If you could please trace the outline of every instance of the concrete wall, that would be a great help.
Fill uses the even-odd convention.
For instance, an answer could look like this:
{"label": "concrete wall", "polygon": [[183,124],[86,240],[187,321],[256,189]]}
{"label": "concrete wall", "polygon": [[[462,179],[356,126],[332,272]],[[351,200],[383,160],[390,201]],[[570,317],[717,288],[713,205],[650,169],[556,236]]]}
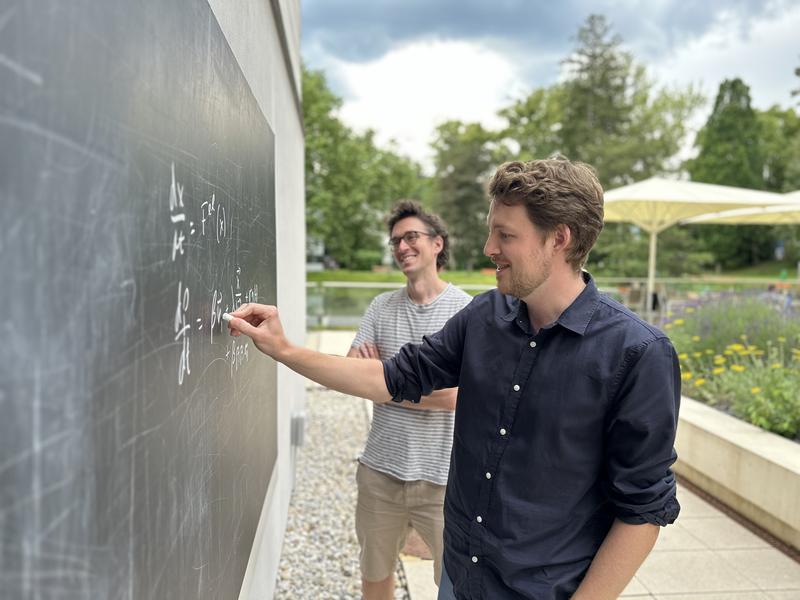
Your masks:
{"label": "concrete wall", "polygon": [[675,466],[676,472],[794,548],[800,549],[800,445],[791,441],[753,426],[691,399],[683,397],[676,446],[679,458]]}
{"label": "concrete wall", "polygon": [[[210,5],[267,120],[275,133],[276,181],[276,227],[278,306],[283,308],[281,316],[287,334],[295,343],[303,343],[305,336],[304,136],[299,105],[300,89],[300,0],[209,0]],[[267,599],[273,597],[294,473],[294,452],[290,438],[290,420],[304,407],[304,384],[303,379],[279,365],[278,372],[278,431],[264,434],[278,436],[278,455],[240,595],[242,599]]]}

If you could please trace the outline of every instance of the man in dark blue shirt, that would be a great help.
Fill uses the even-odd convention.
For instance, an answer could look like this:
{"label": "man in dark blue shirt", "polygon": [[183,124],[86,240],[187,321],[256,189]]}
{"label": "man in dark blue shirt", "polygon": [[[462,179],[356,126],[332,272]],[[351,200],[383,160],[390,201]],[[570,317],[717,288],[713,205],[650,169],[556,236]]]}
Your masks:
{"label": "man in dark blue shirt", "polygon": [[665,335],[617,303],[600,295],[583,265],[602,228],[603,191],[590,167],[561,158],[501,165],[490,182],[489,236],[483,251],[497,264],[497,289],[481,295],[420,345],[405,345],[396,357],[382,362],[328,356],[290,345],[283,334],[276,308],[250,304],[236,311],[230,325],[233,335],[248,334],[262,351],[323,385],[380,402],[418,401],[436,389],[459,386],[454,439],[445,503],[445,550],[440,599],[606,599],[617,598],[654,545],[660,527],[674,521],[679,511],[671,465],[677,459],[673,448],[680,394],[679,368],[675,351]]}

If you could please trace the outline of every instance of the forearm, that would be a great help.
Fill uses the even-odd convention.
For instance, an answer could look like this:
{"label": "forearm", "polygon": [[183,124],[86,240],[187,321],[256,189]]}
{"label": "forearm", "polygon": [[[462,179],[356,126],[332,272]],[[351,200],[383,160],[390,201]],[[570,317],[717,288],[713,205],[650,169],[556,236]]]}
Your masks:
{"label": "forearm", "polygon": [[448,388],[435,391],[429,395],[421,398],[419,403],[404,402],[400,405],[408,408],[420,410],[431,410],[454,411],[456,406],[456,401],[458,388]]}
{"label": "forearm", "polygon": [[632,525],[616,519],[591,564],[586,576],[574,594],[571,600],[610,600],[618,598],[652,549],[658,537],[660,527],[650,524]]}
{"label": "forearm", "polygon": [[389,402],[391,398],[385,384],[383,365],[380,360],[352,358],[324,354],[298,346],[292,346],[281,352],[276,359],[298,373],[326,387],[348,394],[368,399],[380,403]]}

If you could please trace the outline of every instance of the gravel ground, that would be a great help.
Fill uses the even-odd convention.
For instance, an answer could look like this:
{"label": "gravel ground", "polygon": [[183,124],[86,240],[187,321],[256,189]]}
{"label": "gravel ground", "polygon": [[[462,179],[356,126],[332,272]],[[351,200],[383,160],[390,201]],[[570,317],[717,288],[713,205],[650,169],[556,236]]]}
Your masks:
{"label": "gravel ground", "polygon": [[[368,430],[368,417],[364,401],[311,384],[307,389],[307,418],[305,442],[298,454],[295,488],[291,499],[275,597],[279,600],[357,600],[361,598],[358,556],[359,551],[354,521],[357,490],[355,480],[357,458],[363,447]],[[402,567],[398,561],[396,600],[409,599]]]}

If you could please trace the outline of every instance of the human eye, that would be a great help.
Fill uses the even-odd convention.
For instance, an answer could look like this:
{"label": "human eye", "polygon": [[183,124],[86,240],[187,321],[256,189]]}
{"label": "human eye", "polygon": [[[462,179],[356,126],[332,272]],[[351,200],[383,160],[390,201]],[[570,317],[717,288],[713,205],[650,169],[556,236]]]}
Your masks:
{"label": "human eye", "polygon": [[403,238],[406,242],[411,244],[415,242],[419,239],[420,235],[418,232],[412,231],[407,233],[403,236]]}

